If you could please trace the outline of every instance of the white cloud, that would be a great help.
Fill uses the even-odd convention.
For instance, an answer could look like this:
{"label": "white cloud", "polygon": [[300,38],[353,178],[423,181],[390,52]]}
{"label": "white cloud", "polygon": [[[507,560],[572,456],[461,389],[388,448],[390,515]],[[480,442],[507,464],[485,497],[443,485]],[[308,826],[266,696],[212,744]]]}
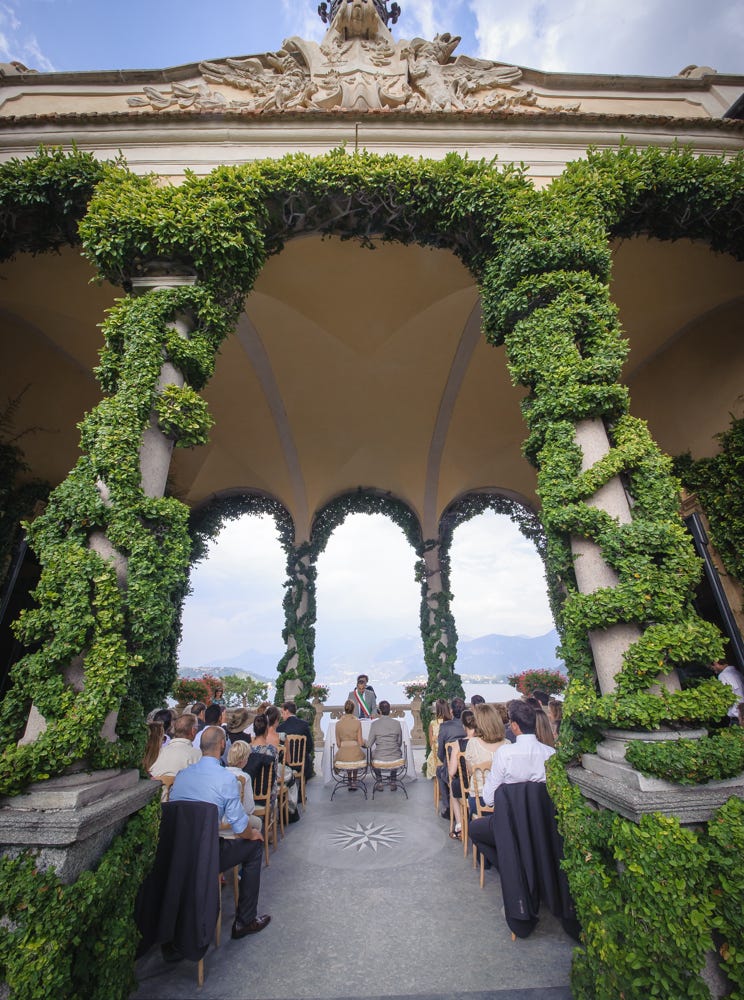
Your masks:
{"label": "white cloud", "polygon": [[53,72],[55,67],[52,62],[42,51],[35,36],[24,28],[13,5],[6,3],[0,3],[0,62],[19,62],[31,69],[37,70],[41,72]]}
{"label": "white cloud", "polygon": [[549,5],[542,0],[528,0],[507,9],[495,0],[468,0],[477,22],[476,32],[480,56],[549,71],[613,73],[669,76],[677,73],[688,64],[710,65],[722,72],[741,72],[744,68],[744,21],[740,8],[726,0],[714,0],[704,5],[695,0],[552,0]]}
{"label": "white cloud", "polygon": [[487,512],[462,525],[455,531],[451,552],[451,584],[453,595],[453,608],[459,633],[464,636],[477,636],[493,633],[511,635],[541,635],[553,628],[542,562],[533,545],[523,537],[516,526],[505,516]]}
{"label": "white cloud", "polygon": [[401,20],[400,24],[403,32],[408,38],[418,35],[431,40],[436,34],[446,32],[457,33],[456,24],[465,0],[444,0],[444,2],[435,2],[435,0],[420,0],[415,4],[410,0],[405,6],[404,15],[405,21]]}

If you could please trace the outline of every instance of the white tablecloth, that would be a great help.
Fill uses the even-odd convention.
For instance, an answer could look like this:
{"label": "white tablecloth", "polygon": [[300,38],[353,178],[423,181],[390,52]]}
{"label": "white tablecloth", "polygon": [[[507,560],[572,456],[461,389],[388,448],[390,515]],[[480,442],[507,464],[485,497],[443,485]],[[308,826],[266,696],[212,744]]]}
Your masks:
{"label": "white tablecloth", "polygon": [[[332,752],[331,748],[335,746],[335,730],[337,720],[330,720],[326,734],[322,762],[323,783],[328,783],[332,777],[331,766]],[[407,760],[407,771],[406,780],[413,780],[417,778],[411,741],[410,731],[408,725],[403,719],[399,719],[402,731],[403,746]],[[367,740],[372,722],[369,718],[361,720],[363,740]]]}

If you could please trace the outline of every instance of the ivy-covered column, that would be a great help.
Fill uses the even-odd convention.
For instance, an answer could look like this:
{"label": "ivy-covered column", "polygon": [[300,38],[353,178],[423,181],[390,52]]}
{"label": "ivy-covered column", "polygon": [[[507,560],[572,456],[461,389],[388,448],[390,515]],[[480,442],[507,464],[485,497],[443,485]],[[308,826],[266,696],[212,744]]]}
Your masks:
{"label": "ivy-covered column", "polygon": [[451,608],[452,595],[449,588],[449,552],[440,539],[425,541],[418,563],[418,575],[421,588],[421,629],[428,679],[423,708],[422,722],[427,728],[431,713],[431,705],[439,698],[450,699],[464,694],[461,681],[454,669],[457,653],[457,631]]}
{"label": "ivy-covered column", "polygon": [[310,688],[315,678],[314,661],[316,611],[315,585],[316,571],[310,543],[304,542],[289,547],[287,558],[287,576],[284,601],[285,623],[282,636],[287,645],[287,651],[278,664],[277,702],[290,698],[303,707],[309,707]]}

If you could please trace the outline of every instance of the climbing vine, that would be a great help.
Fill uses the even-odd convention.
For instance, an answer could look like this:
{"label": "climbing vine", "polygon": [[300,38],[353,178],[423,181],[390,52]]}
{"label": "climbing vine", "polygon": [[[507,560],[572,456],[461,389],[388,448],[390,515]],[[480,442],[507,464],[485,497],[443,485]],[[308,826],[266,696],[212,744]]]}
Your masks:
{"label": "climbing vine", "polygon": [[[40,646],[14,671],[12,691],[3,704],[0,790],[12,793],[83,758],[93,767],[134,762],[140,752],[142,705],[155,703],[172,684],[174,635],[191,552],[186,508],[173,498],[143,495],[138,458],[142,435],[154,413],[171,440],[193,445],[204,439],[209,420],[196,396],[213,372],[215,352],[233,325],[266,256],[300,231],[329,232],[371,243],[372,237],[448,248],[462,259],[480,283],[486,337],[506,345],[512,379],[525,387],[526,455],[537,467],[545,554],[564,658],[570,673],[559,758],[551,769],[551,786],[567,845],[567,866],[584,933],[573,971],[576,997],[705,996],[698,973],[714,932],[725,941],[719,952],[731,980],[741,986],[742,924],[738,913],[710,902],[739,884],[742,849],[743,811],[730,802],[700,835],[660,816],[634,823],[586,808],[562,767],[607,725],[652,729],[663,723],[713,725],[725,714],[729,696],[712,681],[661,696],[651,689],[657,676],[679,665],[710,662],[722,653],[720,636],[694,613],[691,601],[700,568],[677,517],[677,482],[642,422],[632,418],[620,374],[627,350],[609,293],[610,239],[640,232],[658,238],[705,239],[713,248],[744,258],[744,156],[725,160],[626,147],[572,163],[548,191],[534,192],[521,171],[447,157],[440,162],[344,153],[219,168],[206,178],[189,175],[178,188],[130,174],[121,163],[99,166],[80,155],[47,154],[0,169],[0,206],[5,254],[50,249],[75,240],[77,219],[85,253],[101,274],[122,286],[164,264],[195,276],[198,284],[121,299],[106,319],[99,377],[105,398],[81,425],[81,459],[28,532],[43,569],[35,608],[24,614],[18,627],[23,642]],[[297,653],[283,664],[280,680],[295,676],[309,693],[314,639],[314,565],[333,528],[351,511],[386,510],[407,533],[421,564],[428,550],[412,514],[401,502],[364,491],[329,504],[316,518],[310,541],[288,552],[287,639],[294,637]],[[640,639],[627,650],[614,694],[599,695],[587,631],[630,620],[640,626]],[[579,594],[569,544],[571,534],[592,540],[620,579],[617,587]],[[621,475],[634,500],[631,524],[619,525],[587,502],[614,475]],[[428,655],[439,672],[450,655],[446,555]],[[584,472],[574,427],[583,420],[603,420],[611,452]],[[30,745],[15,746],[15,725],[33,699],[48,728]],[[186,390],[160,395],[158,376],[164,357],[184,374]],[[117,578],[116,564],[92,544],[101,534],[126,565],[127,588]],[[98,736],[106,717],[119,710],[118,744]],[[67,682],[71,663],[85,667],[85,687]],[[647,767],[674,779],[658,753]],[[186,316],[193,333],[179,337],[174,324]],[[719,739],[719,762],[737,752]],[[706,776],[688,755],[685,762],[699,780]],[[13,198],[26,207],[13,220]]]}

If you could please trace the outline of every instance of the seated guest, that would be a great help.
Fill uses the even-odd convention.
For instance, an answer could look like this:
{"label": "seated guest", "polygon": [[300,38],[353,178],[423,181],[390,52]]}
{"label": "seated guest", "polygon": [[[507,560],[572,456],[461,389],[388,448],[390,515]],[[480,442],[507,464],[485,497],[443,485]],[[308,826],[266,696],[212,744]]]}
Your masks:
{"label": "seated guest", "polygon": [[434,718],[430,721],[428,731],[428,740],[430,749],[426,761],[426,779],[436,779],[436,770],[439,762],[437,753],[438,735],[442,722],[452,719],[451,709],[446,699],[440,698],[434,703]]}
{"label": "seated guest", "polygon": [[[372,768],[377,780],[374,789],[379,792],[383,789],[381,771],[375,767],[376,762],[383,763],[402,759],[402,729],[399,721],[390,717],[391,706],[388,701],[384,700],[379,703],[379,716],[371,725],[367,743],[369,750]],[[390,773],[390,791],[397,791],[396,777],[398,769],[392,769]]]}
{"label": "seated guest", "polygon": [[437,755],[439,762],[437,769],[437,777],[440,787],[440,816],[445,819],[450,819],[449,786],[444,747],[446,743],[465,736],[465,731],[460,718],[465,706],[464,699],[456,697],[451,700],[450,705],[452,716],[451,720],[443,721],[440,727],[437,742]]}
{"label": "seated guest", "polygon": [[[213,702],[204,710],[205,726],[221,726],[224,720],[224,716],[226,711],[224,707],[214,702]],[[192,745],[200,748],[201,737],[203,729],[197,733]]]}
{"label": "seated guest", "polygon": [[449,754],[448,771],[451,787],[451,801],[450,806],[454,820],[454,827],[450,835],[454,839],[461,839],[462,821],[460,802],[462,791],[462,780],[465,776],[457,750],[465,751],[475,733],[475,716],[472,710],[464,709],[461,714],[460,720],[465,731],[465,736],[458,739],[455,743],[454,750]]}
{"label": "seated guest", "polygon": [[[502,746],[506,746],[505,729],[501,714],[495,706],[483,704],[474,707],[475,727],[474,735],[468,741],[465,751],[465,756],[468,773],[472,775],[475,768],[492,764],[494,755]],[[471,781],[469,792],[471,814],[475,808],[475,798],[482,796],[483,782],[479,772]]]}
{"label": "seated guest", "polygon": [[314,756],[315,752],[312,731],[308,722],[296,715],[296,703],[290,699],[283,703],[281,709],[282,721],[278,727],[278,732],[293,735],[304,735],[306,739],[304,774],[306,780],[312,777],[314,773]]}
{"label": "seated guest", "polygon": [[[338,722],[335,729],[335,735],[337,747],[335,754],[335,761],[339,762],[350,763],[358,762],[359,766],[364,766],[366,758],[363,750],[364,744],[360,719],[355,716],[355,705],[351,699],[347,699],[344,706],[344,715]],[[357,769],[348,769],[349,780],[348,791],[357,791]]]}
{"label": "seated guest", "polygon": [[525,702],[513,701],[508,706],[509,721],[516,738],[515,743],[503,746],[494,754],[492,767],[484,782],[483,799],[486,805],[492,805],[495,790],[502,784],[529,781],[545,782],[545,763],[555,752],[554,748],[539,742],[535,734],[536,722],[536,714],[534,708]]}
{"label": "seated guest", "polygon": [[348,693],[347,699],[352,701],[355,706],[355,712],[358,718],[362,719],[367,718],[375,718],[378,714],[378,708],[374,690],[368,686],[368,676],[365,674],[360,674],[357,679],[357,683],[355,689]]}
{"label": "seated guest", "polygon": [[551,696],[548,707],[548,715],[554,737],[557,741],[560,732],[560,728],[562,720],[562,710],[563,706],[561,701]]}
{"label": "seated guest", "polygon": [[147,722],[148,736],[145,752],[142,763],[142,769],[149,772],[150,768],[154,763],[158,756],[163,745],[164,729],[162,722]]}
{"label": "seated guest", "polygon": [[221,872],[241,864],[239,896],[231,936],[236,939],[259,932],[267,926],[271,919],[269,915],[258,916],[257,912],[262,860],[262,834],[250,826],[248,817],[241,803],[237,781],[231,773],[220,766],[220,759],[225,749],[225,734],[220,727],[207,727],[202,736],[202,757],[197,763],[178,774],[171,790],[170,801],[197,801],[214,803],[235,834],[235,839],[219,838],[219,866]]}
{"label": "seated guest", "polygon": [[160,709],[153,712],[148,717],[148,722],[160,722],[163,726],[164,731],[163,746],[170,742],[172,726],[175,719],[174,713],[167,709]]}
{"label": "seated guest", "polygon": [[290,817],[298,816],[298,788],[296,783],[294,770],[283,762],[283,740],[286,734],[278,732],[278,725],[281,717],[279,709],[274,705],[269,705],[265,712],[267,723],[266,740],[267,744],[275,747],[278,753],[277,778],[282,777],[287,791],[288,802]]}
{"label": "seated guest", "polygon": [[476,705],[483,704],[485,703],[485,699],[482,695],[478,694],[472,695],[470,700],[471,708],[475,708]]}
{"label": "seated guest", "polygon": [[205,725],[205,711],[207,706],[204,702],[198,701],[193,704],[189,710],[197,719],[198,725],[198,731],[201,732]]}
{"label": "seated guest", "polygon": [[523,699],[535,709],[536,719],[536,723],[535,734],[539,742],[543,743],[548,746],[555,747],[555,741],[549,719],[540,700],[533,695]]}
{"label": "seated guest", "polygon": [[197,731],[197,721],[194,715],[186,713],[178,717],[173,725],[173,736],[169,743],[162,748],[157,758],[150,769],[150,774],[154,779],[165,775],[174,776],[187,767],[199,761],[202,755],[202,751],[194,747],[192,743]]}
{"label": "seated guest", "polygon": [[242,740],[247,743],[251,743],[251,736],[246,730],[250,720],[250,714],[247,709],[242,708],[227,709],[226,718],[227,737],[231,743]]}
{"label": "seated guest", "polygon": [[276,746],[269,743],[267,739],[268,723],[266,714],[257,714],[253,720],[254,736],[250,743],[250,757],[245,769],[253,776],[257,762],[255,758],[260,757],[264,759],[268,758],[274,763],[274,769],[271,796],[271,808],[273,808],[277,795],[279,752]]}
{"label": "seated guest", "polygon": [[252,784],[250,778],[243,769],[248,759],[250,751],[250,745],[241,740],[232,745],[227,752],[227,770],[237,776],[242,776],[245,780],[242,795],[242,802],[251,827],[260,831],[263,827],[261,819],[253,815],[255,808],[255,803],[253,797]]}

